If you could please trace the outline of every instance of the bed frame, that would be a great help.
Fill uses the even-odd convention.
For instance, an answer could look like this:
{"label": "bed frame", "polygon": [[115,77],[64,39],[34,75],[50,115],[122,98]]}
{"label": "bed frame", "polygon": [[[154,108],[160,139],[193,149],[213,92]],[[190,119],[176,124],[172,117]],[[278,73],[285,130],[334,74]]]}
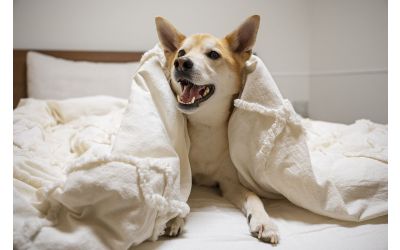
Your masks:
{"label": "bed frame", "polygon": [[[108,52],[86,51],[68,51],[46,50],[34,50],[41,53],[65,59],[79,61],[102,62],[134,62],[139,61],[144,52]],[[17,106],[21,98],[27,98],[27,80],[26,73],[27,69],[26,64],[26,58],[27,52],[32,50],[14,50],[13,53],[13,109]]]}

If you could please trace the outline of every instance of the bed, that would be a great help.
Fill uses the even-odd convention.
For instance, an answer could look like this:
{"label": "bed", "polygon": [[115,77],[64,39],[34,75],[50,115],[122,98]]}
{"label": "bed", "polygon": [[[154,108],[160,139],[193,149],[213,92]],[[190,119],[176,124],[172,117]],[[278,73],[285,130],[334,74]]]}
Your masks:
{"label": "bed", "polygon": [[[315,214],[297,206],[284,199],[278,200],[264,200],[265,207],[280,229],[281,241],[276,249],[387,249],[387,221],[387,215],[363,222],[351,222],[337,220]],[[220,249],[224,248],[235,249],[261,249],[272,248],[273,246],[260,242],[249,234],[246,219],[238,209],[221,197],[217,189],[193,186],[188,202],[191,209],[184,230],[177,238],[162,237],[156,242],[145,242],[130,249]],[[19,120],[36,116],[30,112],[25,113],[18,109],[18,102],[22,108],[30,103],[43,103],[39,101],[28,99],[20,100],[28,97],[26,61],[27,50],[14,50],[14,103],[15,113]],[[70,60],[83,61],[122,63],[138,61],[143,53],[139,52],[95,52],[73,51],[40,51],[41,53]],[[109,109],[118,115],[113,118],[116,123],[120,122],[120,117],[126,105],[126,101],[123,96],[126,90],[122,90],[111,101],[105,97],[104,102],[110,101]],[[313,131],[317,133],[323,131],[333,131],[343,128],[343,124],[330,123],[305,119],[305,124]],[[21,178],[14,176],[14,189],[34,200],[34,186],[21,182]],[[68,160],[66,151],[60,142],[60,150],[52,153],[61,159]],[[14,145],[24,145],[25,139],[19,134],[14,139]],[[107,129],[116,130],[115,126],[109,123]],[[84,103],[89,106],[95,104],[90,101]],[[72,96],[79,99],[90,100],[79,96]],[[27,133],[23,136],[35,136],[35,134]],[[57,131],[55,131],[53,140],[57,139]],[[31,88],[30,93],[37,95]],[[27,145],[32,148],[36,145]],[[66,88],[63,92],[69,92]],[[40,99],[50,99],[45,97]],[[108,112],[103,110],[98,115],[102,112]],[[85,111],[81,111],[86,115]]]}

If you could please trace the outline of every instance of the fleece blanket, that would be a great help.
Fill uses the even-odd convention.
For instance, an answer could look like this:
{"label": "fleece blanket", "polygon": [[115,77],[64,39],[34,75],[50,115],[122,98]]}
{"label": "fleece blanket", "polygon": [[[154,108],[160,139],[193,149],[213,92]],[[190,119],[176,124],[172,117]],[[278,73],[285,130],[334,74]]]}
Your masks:
{"label": "fleece blanket", "polygon": [[21,102],[14,113],[14,248],[22,249],[127,249],[148,239],[154,240],[163,233],[166,223],[172,218],[179,216],[184,217],[189,213],[187,202],[191,186],[191,176],[188,155],[189,142],[186,130],[186,120],[175,108],[175,99],[170,89],[161,66],[162,60],[159,48],[144,54],[141,64],[133,79],[131,94],[128,105],[125,101],[109,97],[71,99],[63,101],[43,101],[28,99]]}
{"label": "fleece blanket", "polygon": [[387,166],[387,126],[375,124],[364,119],[348,127],[344,125],[342,129],[338,129],[333,133],[329,130],[329,126],[321,126],[325,129],[314,130],[307,122],[303,122],[295,112],[290,102],[282,97],[271,75],[261,60],[254,55],[248,62],[247,68],[249,72],[246,83],[240,98],[234,101],[235,109],[229,121],[229,139],[230,153],[234,164],[238,171],[241,183],[261,196],[271,198],[278,198],[283,196],[295,204],[316,213],[338,219],[352,221],[361,221],[387,214],[388,177]]}
{"label": "fleece blanket", "polygon": [[[191,187],[191,178],[188,154],[190,143],[187,133],[185,118],[175,109],[175,100],[163,71],[165,60],[161,49],[157,46],[144,55],[132,82],[132,92],[128,102],[120,99],[108,97],[89,97],[59,101],[26,99],[22,101],[14,112],[14,246],[18,249],[126,249],[147,240],[154,240],[163,233],[166,222],[173,217],[187,215],[189,208],[186,203]],[[235,109],[229,122],[229,143],[231,155],[242,184],[265,198],[286,198],[297,205],[317,213],[339,219],[355,221],[365,220],[387,214],[387,126],[361,120],[350,126],[305,120],[296,115],[289,101],[283,99],[270,74],[260,59],[253,55],[248,65],[248,75],[244,89],[239,99],[234,101]]]}

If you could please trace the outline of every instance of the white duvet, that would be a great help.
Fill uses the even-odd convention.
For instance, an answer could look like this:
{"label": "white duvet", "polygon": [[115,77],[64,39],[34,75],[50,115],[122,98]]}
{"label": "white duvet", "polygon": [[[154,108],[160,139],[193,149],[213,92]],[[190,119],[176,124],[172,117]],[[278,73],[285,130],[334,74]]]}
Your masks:
{"label": "white duvet", "polygon": [[[17,231],[14,240],[18,241],[21,232],[26,233],[28,238],[31,229],[33,234],[39,228],[51,225],[49,221],[40,218],[38,205],[40,198],[36,195],[42,188],[52,183],[64,180],[63,169],[84,153],[98,148],[109,149],[115,137],[127,103],[125,100],[108,97],[90,97],[63,101],[42,101],[31,99],[24,100],[14,114],[15,123],[14,134],[14,230]],[[324,148],[340,148],[338,138],[343,138],[350,148],[354,138],[364,138],[364,142],[368,144],[369,156],[382,152],[377,146],[370,145],[379,145],[379,141],[386,136],[387,126],[374,123],[364,120],[359,121],[351,125],[338,124],[304,119],[303,123],[308,133],[308,142],[313,160],[321,162],[325,161],[321,153]],[[346,181],[355,184],[363,181],[350,179],[358,174],[352,173],[353,169],[349,167],[347,171],[337,173],[337,178],[342,178],[342,186]],[[343,155],[333,151],[328,159],[330,165],[340,165]],[[352,156],[361,154],[359,147],[347,153]],[[43,243],[57,239],[48,239],[43,235]],[[60,232],[59,237],[65,237],[66,232]],[[64,123],[57,122],[62,116]],[[90,229],[82,227],[82,231]],[[70,242],[76,244],[81,244],[81,242]],[[44,232],[50,228],[44,227]],[[74,233],[79,236],[79,231]],[[353,200],[357,205],[357,199]]]}
{"label": "white duvet", "polygon": [[[14,112],[14,246],[19,249],[125,249],[149,239],[155,240],[163,232],[166,221],[175,216],[185,216],[190,211],[186,203],[191,187],[190,169],[188,159],[189,140],[187,136],[185,120],[175,107],[175,101],[162,69],[162,51],[156,48],[145,56],[135,77],[129,102],[112,97],[91,97],[57,101],[23,100]],[[230,123],[230,142],[232,159],[239,173],[242,183],[262,196],[274,198],[283,196],[295,204],[317,213],[339,219],[358,221],[365,220],[387,214],[387,126],[363,120],[349,126],[301,119],[295,115],[289,103],[282,101],[281,95],[265,97],[247,95],[246,86],[241,98],[235,102],[236,109]],[[256,100],[265,100],[282,104],[275,107]],[[264,78],[263,74],[253,75],[253,81]],[[272,92],[279,90],[272,84]],[[271,152],[279,157],[271,158]],[[266,164],[273,161],[280,164]]]}
{"label": "white duvet", "polygon": [[185,118],[175,109],[175,99],[166,81],[158,54],[150,52],[145,55],[141,65],[134,77],[129,102],[109,97],[100,97],[73,99],[62,101],[41,101],[32,99],[22,100],[14,114],[14,248],[21,249],[126,249],[147,240],[156,240],[164,231],[166,223],[172,218],[179,216],[183,217],[188,214],[189,208],[186,202],[191,189],[191,177],[188,156],[189,141],[187,135]]}
{"label": "white duvet", "polygon": [[228,134],[231,158],[238,172],[241,183],[261,196],[269,198],[278,198],[283,196],[293,203],[318,214],[341,220],[354,221],[362,221],[381,216],[387,214],[388,175],[387,166],[387,126],[372,123],[363,119],[350,126],[338,125],[333,127],[320,122],[318,126],[302,121],[293,109],[291,103],[283,98],[267,68],[258,57],[253,56],[248,62],[249,73],[241,97],[234,101],[235,108],[229,122]]}

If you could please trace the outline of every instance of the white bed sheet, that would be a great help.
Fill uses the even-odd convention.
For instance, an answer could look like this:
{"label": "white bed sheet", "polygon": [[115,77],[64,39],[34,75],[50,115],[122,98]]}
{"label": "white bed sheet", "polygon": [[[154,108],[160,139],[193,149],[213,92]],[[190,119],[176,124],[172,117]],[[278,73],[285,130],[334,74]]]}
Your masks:
{"label": "white bed sheet", "polygon": [[208,250],[219,249],[225,250],[244,249],[315,249],[328,250],[349,249],[376,250],[388,248],[388,234],[387,215],[361,223],[341,221],[317,215],[294,205],[286,200],[264,200],[265,208],[279,227],[281,239],[280,243],[275,246],[261,242],[250,235],[245,216],[237,209],[220,195],[216,189],[194,186],[189,201],[191,211],[187,219],[183,232],[177,238],[161,237],[157,242],[147,242],[130,249],[134,250],[167,249],[181,250],[186,249],[204,249]]}

